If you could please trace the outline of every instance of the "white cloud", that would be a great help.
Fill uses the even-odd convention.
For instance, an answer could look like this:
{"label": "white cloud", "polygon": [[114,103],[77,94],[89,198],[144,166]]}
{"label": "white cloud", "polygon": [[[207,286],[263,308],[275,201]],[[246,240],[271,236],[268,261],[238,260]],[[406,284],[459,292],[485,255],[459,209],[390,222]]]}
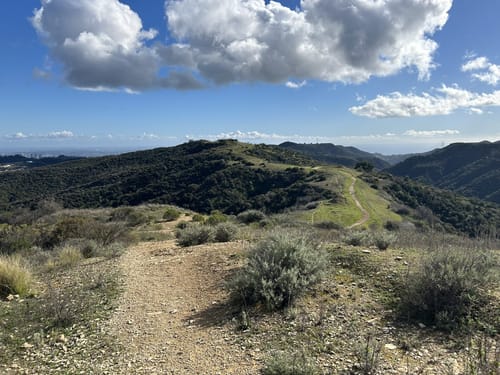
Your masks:
{"label": "white cloud", "polygon": [[66,130],[60,131],[55,131],[44,134],[26,134],[22,132],[18,132],[14,134],[3,135],[3,139],[14,140],[28,140],[33,139],[37,140],[50,139],[67,139],[76,137],[73,132]]}
{"label": "white cloud", "polygon": [[362,82],[373,76],[385,76],[394,74],[405,68],[417,68],[420,78],[427,78],[434,65],[432,58],[438,44],[428,37],[445,25],[452,0],[385,0],[377,1],[355,0],[302,0],[300,9],[292,10],[274,1],[266,3],[260,0],[168,0],[165,5],[170,32],[180,41],[184,43],[183,55],[190,51],[189,59],[203,76],[219,84],[240,81],[286,82],[289,77],[327,81]]}
{"label": "white cloud", "polygon": [[462,65],[462,71],[466,72],[475,71],[480,71],[472,74],[473,78],[486,83],[490,85],[495,86],[500,82],[500,65],[497,65],[490,62],[488,58],[484,57],[471,57],[466,63]]}
{"label": "white cloud", "polygon": [[456,135],[460,134],[460,131],[447,129],[448,130],[409,130],[404,132],[403,134],[404,136],[417,137],[432,137],[441,136]]}
{"label": "white cloud", "polygon": [[74,133],[70,131],[64,130],[62,131],[56,131],[48,133],[47,137],[50,138],[70,138],[74,137]]}
{"label": "white cloud", "polygon": [[49,48],[52,56],[62,62],[66,81],[76,88],[99,91],[107,90],[128,89],[135,91],[163,87],[188,88],[198,87],[194,80],[178,71],[166,77],[159,77],[160,59],[154,49],[147,46],[147,42],[155,37],[157,33],[154,29],[144,30],[139,16],[126,5],[117,0],[42,0],[42,7],[35,10],[32,23],[42,39]]}
{"label": "white cloud", "polygon": [[18,132],[14,134],[5,135],[4,138],[12,140],[20,140],[28,138],[28,135],[27,135],[22,132]]}
{"label": "white cloud", "polygon": [[406,95],[396,92],[386,96],[380,95],[362,105],[351,107],[349,110],[355,115],[373,118],[402,117],[425,116],[448,115],[453,113],[458,110],[463,109],[468,110],[473,112],[480,113],[476,110],[486,107],[500,106],[500,91],[494,91],[490,93],[478,93],[472,92],[462,89],[457,86],[444,86],[433,90],[438,93],[434,95],[425,92],[420,95],[411,93]]}
{"label": "white cloud", "polygon": [[462,71],[466,72],[474,70],[485,69],[490,65],[489,60],[485,57],[475,57],[471,59],[470,59],[464,64],[462,66]]}
{"label": "white cloud", "polygon": [[[286,84],[292,76],[300,81],[313,79],[330,82],[360,83],[375,75],[381,77],[395,74],[405,69],[418,71],[419,78],[426,79],[434,67],[433,55],[438,46],[431,36],[446,24],[453,0],[302,0],[299,7],[293,10],[276,1],[250,0],[167,0],[164,5],[171,43],[151,42],[158,32],[144,29],[139,15],[118,0],[42,0],[42,6],[34,12],[32,23],[55,59],[62,63],[66,82],[80,89],[141,91],[151,88],[166,88],[189,89],[212,83],[219,84],[260,81]],[[166,71],[166,77],[159,74]]]}
{"label": "white cloud", "polygon": [[305,80],[301,82],[299,82],[287,81],[285,85],[288,88],[294,89],[298,89],[304,87],[307,83]]}

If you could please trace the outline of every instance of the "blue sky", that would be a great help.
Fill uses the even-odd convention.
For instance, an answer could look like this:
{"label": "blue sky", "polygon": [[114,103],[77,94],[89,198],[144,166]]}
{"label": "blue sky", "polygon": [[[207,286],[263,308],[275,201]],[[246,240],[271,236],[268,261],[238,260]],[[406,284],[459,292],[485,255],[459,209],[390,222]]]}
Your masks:
{"label": "blue sky", "polygon": [[145,148],[174,145],[190,139],[214,139],[228,137],[259,143],[279,143],[288,140],[304,143],[331,142],[388,154],[424,151],[458,141],[500,140],[500,23],[496,21],[500,10],[499,0],[468,1],[464,0],[322,0],[266,2],[258,0],[24,0],[5,2],[0,24],[0,42],[3,49],[0,74],[0,153],[47,149],[80,149]]}

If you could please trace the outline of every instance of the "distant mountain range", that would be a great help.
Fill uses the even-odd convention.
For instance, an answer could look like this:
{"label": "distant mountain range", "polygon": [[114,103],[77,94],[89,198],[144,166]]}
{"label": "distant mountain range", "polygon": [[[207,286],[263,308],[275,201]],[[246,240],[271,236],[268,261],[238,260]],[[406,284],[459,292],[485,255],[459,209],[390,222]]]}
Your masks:
{"label": "distant mountain range", "polygon": [[500,142],[482,142],[478,143],[455,143],[427,154],[411,157],[398,164],[387,169],[391,173],[398,176],[406,176],[440,188],[451,190],[466,196],[472,196],[498,203],[500,203]]}

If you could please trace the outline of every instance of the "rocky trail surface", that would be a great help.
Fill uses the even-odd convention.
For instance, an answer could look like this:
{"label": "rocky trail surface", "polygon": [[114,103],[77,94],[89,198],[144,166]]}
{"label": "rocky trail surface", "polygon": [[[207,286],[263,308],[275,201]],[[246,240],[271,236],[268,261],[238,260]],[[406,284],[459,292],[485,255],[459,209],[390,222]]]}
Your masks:
{"label": "rocky trail surface", "polygon": [[[224,287],[224,280],[236,265],[238,256],[244,246],[240,243],[202,245],[188,248],[179,248],[173,240],[158,242],[143,242],[131,248],[122,258],[121,265],[125,280],[125,290],[118,307],[107,326],[110,335],[115,336],[122,350],[112,362],[103,364],[103,372],[113,373],[156,374],[257,374],[259,367],[254,354],[238,344],[234,325],[231,321],[232,308],[228,304],[228,297]],[[170,231],[174,225],[170,223]]]}

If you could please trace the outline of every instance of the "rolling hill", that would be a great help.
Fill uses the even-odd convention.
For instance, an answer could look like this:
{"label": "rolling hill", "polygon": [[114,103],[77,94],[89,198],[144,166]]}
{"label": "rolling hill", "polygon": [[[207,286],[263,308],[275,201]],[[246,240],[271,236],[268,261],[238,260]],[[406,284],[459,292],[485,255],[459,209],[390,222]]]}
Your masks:
{"label": "rolling hill", "polygon": [[359,162],[364,161],[368,162],[373,165],[376,169],[384,169],[390,167],[391,163],[374,154],[360,150],[354,147],[346,147],[329,143],[307,144],[299,144],[291,142],[283,142],[279,147],[303,153],[320,162],[331,164],[336,164],[352,168]]}
{"label": "rolling hill", "polygon": [[305,156],[274,146],[244,144],[229,140],[214,142],[194,141],[173,147],[134,152],[120,155],[85,159],[26,170],[3,173],[0,182],[0,207],[4,208],[24,206],[32,207],[39,201],[45,199],[55,199],[70,208],[83,208],[128,205],[137,205],[143,203],[170,203],[201,212],[209,212],[215,209],[234,214],[249,208],[257,208],[272,212],[279,211],[291,206],[312,200],[333,198],[332,191],[318,187],[314,182],[323,178],[321,172],[310,169],[314,162]]}
{"label": "rolling hill", "polygon": [[[0,182],[0,211],[13,213],[16,208],[35,209],[42,200],[54,200],[69,208],[88,208],[130,206],[148,203],[172,204],[202,213],[219,210],[227,214],[237,214],[248,209],[259,209],[271,214],[297,208],[297,214],[309,221],[329,221],[347,228],[361,219],[362,213],[354,198],[354,193],[370,218],[361,227],[380,227],[391,221],[407,220],[425,225],[425,217],[414,214],[424,209],[431,212],[432,219],[439,222],[442,229],[474,236],[484,233],[491,233],[491,228],[500,226],[500,209],[495,204],[467,198],[444,190],[428,187],[419,182],[378,172],[362,174],[358,171],[329,164],[321,164],[300,152],[277,146],[244,144],[233,140],[193,141],[176,146],[103,157],[88,158],[35,168],[3,173]],[[397,212],[401,205],[408,207],[407,213]]]}
{"label": "rolling hill", "polygon": [[476,197],[500,204],[500,143],[482,142],[478,143],[455,143],[427,154],[412,157],[386,170],[397,176],[405,176],[445,189],[451,190],[466,196]]}

